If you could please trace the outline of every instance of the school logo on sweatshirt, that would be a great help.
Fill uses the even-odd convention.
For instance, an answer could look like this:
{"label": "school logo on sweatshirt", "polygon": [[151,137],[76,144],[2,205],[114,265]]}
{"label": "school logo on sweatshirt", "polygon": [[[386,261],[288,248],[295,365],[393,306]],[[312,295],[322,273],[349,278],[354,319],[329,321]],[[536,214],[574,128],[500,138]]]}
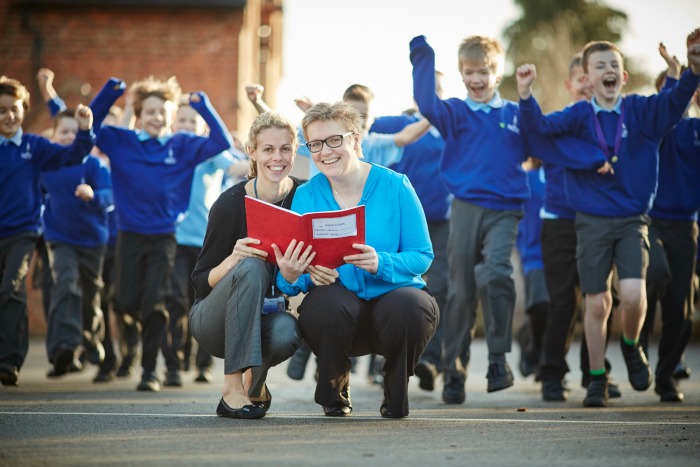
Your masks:
{"label": "school logo on sweatshirt", "polygon": [[170,148],[168,154],[168,156],[164,159],[164,163],[167,165],[174,165],[177,161],[177,160],[174,156],[172,148]]}
{"label": "school logo on sweatshirt", "polygon": [[625,138],[628,137],[628,131],[624,123],[622,124],[621,137],[621,138]]}
{"label": "school logo on sweatshirt", "polygon": [[694,147],[700,147],[700,138],[698,135],[698,134],[697,130],[694,130],[694,136],[693,143]]}
{"label": "school logo on sweatshirt", "polygon": [[517,134],[520,134],[520,131],[518,127],[518,119],[516,114],[515,116],[514,114],[512,123],[511,123],[507,125],[507,129]]}
{"label": "school logo on sweatshirt", "polygon": [[30,149],[30,145],[28,142],[26,148],[20,155],[21,159],[25,160],[29,160],[32,159],[33,156]]}

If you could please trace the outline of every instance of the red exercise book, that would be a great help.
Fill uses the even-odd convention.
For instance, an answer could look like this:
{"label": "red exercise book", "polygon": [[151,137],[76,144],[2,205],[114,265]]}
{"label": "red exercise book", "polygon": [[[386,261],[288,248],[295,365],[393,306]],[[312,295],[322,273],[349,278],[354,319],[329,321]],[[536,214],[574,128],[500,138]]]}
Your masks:
{"label": "red exercise book", "polygon": [[245,202],[248,237],[260,240],[261,244],[252,246],[268,253],[267,261],[276,264],[276,258],[271,246],[274,242],[284,254],[291,240],[303,241],[305,246],[311,244],[316,255],[311,264],[334,268],[345,264],[343,257],[361,252],[351,247],[354,243],[365,244],[365,214],[364,205],[337,211],[311,212],[302,215],[246,195]]}

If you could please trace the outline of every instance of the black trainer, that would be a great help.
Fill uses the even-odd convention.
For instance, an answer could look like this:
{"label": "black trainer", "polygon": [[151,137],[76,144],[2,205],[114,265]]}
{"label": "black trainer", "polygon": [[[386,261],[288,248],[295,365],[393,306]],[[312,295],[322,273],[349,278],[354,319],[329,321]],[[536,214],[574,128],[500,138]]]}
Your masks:
{"label": "black trainer", "polygon": [[588,407],[607,407],[608,396],[608,383],[606,378],[602,380],[592,380],[589,384],[587,390],[587,394],[583,402],[583,406]]}
{"label": "black trainer", "polygon": [[645,356],[639,343],[632,346],[625,343],[622,336],[620,342],[623,357],[627,367],[629,380],[633,388],[638,391],[643,391],[649,388],[652,382],[652,372]]}

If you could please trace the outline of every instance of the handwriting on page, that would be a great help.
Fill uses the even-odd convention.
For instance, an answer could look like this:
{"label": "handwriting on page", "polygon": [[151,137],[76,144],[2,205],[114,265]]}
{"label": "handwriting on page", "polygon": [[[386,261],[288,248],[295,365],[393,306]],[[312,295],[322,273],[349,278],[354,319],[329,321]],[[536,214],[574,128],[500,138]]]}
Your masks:
{"label": "handwriting on page", "polygon": [[357,235],[357,223],[356,214],[346,216],[333,218],[320,218],[312,219],[313,238],[316,239],[342,238]]}

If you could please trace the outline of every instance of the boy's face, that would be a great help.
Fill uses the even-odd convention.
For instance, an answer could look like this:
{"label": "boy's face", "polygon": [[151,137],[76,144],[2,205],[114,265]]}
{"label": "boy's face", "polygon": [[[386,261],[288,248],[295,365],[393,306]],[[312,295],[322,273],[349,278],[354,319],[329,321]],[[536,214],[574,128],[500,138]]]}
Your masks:
{"label": "boy's face", "polygon": [[363,119],[364,125],[362,129],[365,135],[367,134],[374,121],[374,117],[370,109],[370,105],[364,102],[357,100],[347,100],[346,102],[354,107],[360,114]]}
{"label": "boy's face", "polygon": [[71,145],[75,139],[79,128],[78,123],[73,117],[64,116],[59,118],[52,136],[52,141],[58,144],[66,146]]}
{"label": "boy's face", "polygon": [[494,96],[497,88],[501,81],[502,76],[497,76],[495,72],[484,62],[479,62],[460,60],[460,69],[461,75],[469,96],[473,101],[481,103],[488,103]]}
{"label": "boy's face", "polygon": [[592,93],[598,103],[602,105],[614,105],[619,97],[621,93],[622,88],[628,79],[628,75],[624,68],[622,56],[616,51],[610,50],[593,52],[588,58],[588,62],[587,67],[588,71],[587,76],[592,89]]}
{"label": "boy's face", "polygon": [[153,138],[157,138],[167,134],[173,123],[173,119],[176,108],[176,104],[170,101],[166,101],[156,96],[150,96],[143,100],[140,118],[141,128]]}
{"label": "boy's face", "polygon": [[590,100],[592,92],[591,86],[586,75],[583,70],[582,66],[574,66],[571,71],[569,79],[565,80],[565,87],[573,102],[577,102],[583,100]]}
{"label": "boy's face", "polygon": [[24,117],[24,107],[21,99],[16,99],[13,95],[4,94],[0,96],[0,135],[6,138],[10,138],[18,131],[22,124]]}
{"label": "boy's face", "polygon": [[195,109],[188,105],[184,105],[179,107],[176,113],[174,122],[172,128],[174,132],[181,131],[189,132],[199,136],[203,135],[205,131],[205,123],[203,119]]}

